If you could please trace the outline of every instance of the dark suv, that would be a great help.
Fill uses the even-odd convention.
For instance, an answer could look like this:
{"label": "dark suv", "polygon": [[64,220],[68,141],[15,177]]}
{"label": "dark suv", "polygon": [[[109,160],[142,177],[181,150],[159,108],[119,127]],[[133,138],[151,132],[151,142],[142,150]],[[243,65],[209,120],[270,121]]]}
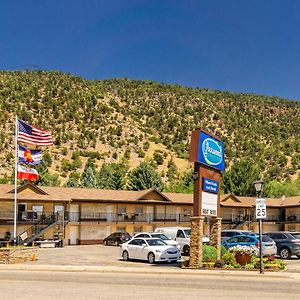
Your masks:
{"label": "dark suv", "polygon": [[277,254],[279,254],[281,258],[285,259],[289,259],[292,255],[296,255],[299,259],[300,257],[300,237],[299,233],[294,232],[282,231],[280,232],[268,232],[263,234],[270,236],[269,237],[275,241],[277,248]]}
{"label": "dark suv", "polygon": [[115,232],[107,236],[103,241],[104,245],[114,245],[118,246],[126,242],[131,239],[131,235],[129,233],[125,232]]}

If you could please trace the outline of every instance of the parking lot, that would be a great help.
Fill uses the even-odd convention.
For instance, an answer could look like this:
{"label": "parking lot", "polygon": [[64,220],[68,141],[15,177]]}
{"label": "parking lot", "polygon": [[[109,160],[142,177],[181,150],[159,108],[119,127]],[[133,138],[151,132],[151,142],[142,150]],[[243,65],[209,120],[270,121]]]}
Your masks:
{"label": "parking lot", "polygon": [[[140,268],[149,268],[157,266],[155,265],[151,265],[146,262],[136,261],[132,261],[126,262],[121,259],[120,254],[120,248],[115,246],[93,245],[83,245],[81,246],[68,246],[61,248],[41,248],[38,252],[38,260],[34,262],[28,262],[28,264],[43,265],[56,265],[91,266],[116,266]],[[300,273],[300,259],[294,258],[286,261],[288,265],[288,271],[298,273]],[[180,262],[176,263],[160,263],[158,266],[168,268],[180,268],[181,264]],[[189,257],[183,257],[183,259],[187,259]]]}

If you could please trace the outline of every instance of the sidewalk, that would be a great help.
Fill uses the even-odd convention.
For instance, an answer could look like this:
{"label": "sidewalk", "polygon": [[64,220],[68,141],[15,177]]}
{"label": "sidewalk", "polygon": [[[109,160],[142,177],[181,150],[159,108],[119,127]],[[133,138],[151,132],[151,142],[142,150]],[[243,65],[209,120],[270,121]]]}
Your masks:
{"label": "sidewalk", "polygon": [[150,269],[149,266],[145,267],[136,267],[130,266],[126,267],[122,266],[100,266],[80,265],[82,266],[74,265],[51,265],[43,264],[45,265],[23,264],[16,264],[12,265],[0,265],[0,271],[42,271],[65,272],[89,272],[112,273],[144,274],[152,274],[185,275],[183,276],[192,275],[214,276],[229,277],[250,277],[273,278],[297,279],[300,280],[300,273],[278,272],[266,272],[260,275],[258,271],[247,271],[225,270],[198,270],[190,269],[172,268],[168,268],[162,267],[158,265],[153,265]]}

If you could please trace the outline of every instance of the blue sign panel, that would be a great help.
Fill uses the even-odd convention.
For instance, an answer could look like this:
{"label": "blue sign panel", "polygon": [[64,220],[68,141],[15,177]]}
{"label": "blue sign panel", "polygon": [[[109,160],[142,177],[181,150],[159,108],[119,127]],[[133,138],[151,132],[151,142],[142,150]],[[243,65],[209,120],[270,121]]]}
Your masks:
{"label": "blue sign panel", "polygon": [[203,179],[203,191],[214,193],[216,193],[217,194],[219,190],[219,183],[216,181],[210,179],[204,178]]}
{"label": "blue sign panel", "polygon": [[200,131],[200,143],[198,153],[198,161],[201,163],[221,171],[224,171],[225,167],[224,156],[224,143],[216,139],[209,135],[204,132]]}

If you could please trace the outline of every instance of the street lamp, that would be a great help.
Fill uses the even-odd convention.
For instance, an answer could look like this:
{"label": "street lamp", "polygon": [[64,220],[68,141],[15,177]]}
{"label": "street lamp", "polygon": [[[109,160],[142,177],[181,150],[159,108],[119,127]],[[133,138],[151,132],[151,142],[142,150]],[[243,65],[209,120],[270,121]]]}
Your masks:
{"label": "street lamp", "polygon": [[[263,274],[263,265],[262,248],[262,220],[263,219],[259,218],[259,244],[260,262],[260,274]],[[263,189],[264,182],[261,180],[257,180],[259,181],[254,182],[254,186],[258,196],[261,198],[262,193]]]}
{"label": "street lamp", "polygon": [[264,182],[261,180],[259,180],[254,182],[254,186],[256,191],[259,196],[260,198],[261,196],[261,192],[262,194]]}

